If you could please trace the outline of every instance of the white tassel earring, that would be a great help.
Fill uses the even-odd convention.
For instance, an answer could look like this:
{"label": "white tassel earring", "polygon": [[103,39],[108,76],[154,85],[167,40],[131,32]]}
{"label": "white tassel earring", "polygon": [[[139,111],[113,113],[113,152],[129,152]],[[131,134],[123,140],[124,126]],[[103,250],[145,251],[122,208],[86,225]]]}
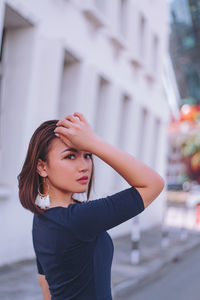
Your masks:
{"label": "white tassel earring", "polygon": [[[46,181],[45,183],[45,179],[44,177],[43,183],[40,183],[38,187],[38,194],[36,198],[35,203],[36,205],[43,209],[45,209],[45,208],[50,206],[49,190],[49,185]],[[41,184],[46,184],[48,186],[48,190],[46,194],[42,194],[40,191],[40,186]]]}

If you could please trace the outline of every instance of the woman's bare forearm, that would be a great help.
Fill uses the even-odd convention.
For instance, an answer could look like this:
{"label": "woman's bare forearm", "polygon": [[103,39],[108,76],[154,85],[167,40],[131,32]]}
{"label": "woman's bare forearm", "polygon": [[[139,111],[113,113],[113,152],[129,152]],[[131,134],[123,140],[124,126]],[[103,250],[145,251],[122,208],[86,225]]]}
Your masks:
{"label": "woman's bare forearm", "polygon": [[130,154],[110,144],[104,140],[98,137],[96,142],[92,146],[91,152],[93,153],[104,161],[117,171],[131,186],[140,187],[145,187],[149,185],[155,181],[163,181],[162,177],[156,172],[154,170],[137,159]]}
{"label": "woman's bare forearm", "polygon": [[39,274],[38,275],[38,280],[42,291],[43,299],[44,300],[51,300],[51,296],[48,284],[46,280],[45,275]]}

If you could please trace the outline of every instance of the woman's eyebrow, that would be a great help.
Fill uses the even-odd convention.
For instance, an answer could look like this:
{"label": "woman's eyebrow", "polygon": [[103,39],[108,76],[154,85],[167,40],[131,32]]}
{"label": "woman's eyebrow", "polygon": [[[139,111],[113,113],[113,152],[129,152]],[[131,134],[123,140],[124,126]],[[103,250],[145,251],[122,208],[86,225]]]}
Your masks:
{"label": "woman's eyebrow", "polygon": [[68,151],[76,152],[77,154],[78,150],[74,148],[69,148],[64,150],[60,153],[62,153]]}

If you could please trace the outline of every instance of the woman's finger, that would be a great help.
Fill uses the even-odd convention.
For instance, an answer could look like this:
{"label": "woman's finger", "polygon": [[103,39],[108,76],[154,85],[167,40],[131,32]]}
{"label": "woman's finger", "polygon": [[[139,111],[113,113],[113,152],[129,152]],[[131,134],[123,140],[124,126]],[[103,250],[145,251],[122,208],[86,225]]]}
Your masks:
{"label": "woman's finger", "polygon": [[68,132],[69,129],[65,127],[61,126],[57,126],[59,127],[55,128],[54,133],[59,134],[63,134],[61,135],[67,136]]}
{"label": "woman's finger", "polygon": [[77,120],[81,121],[80,120],[76,118],[76,117],[72,115],[68,115],[65,119],[71,121],[73,123],[79,121]]}
{"label": "woman's finger", "polygon": [[72,122],[68,120],[65,119],[60,121],[56,124],[57,126],[58,127],[63,126],[67,128],[70,128],[72,126]]}
{"label": "woman's finger", "polygon": [[63,127],[59,127],[54,130],[55,135],[63,141],[66,145],[70,147],[74,147],[74,146],[70,140],[67,136],[66,134],[68,129],[67,129]]}
{"label": "woman's finger", "polygon": [[87,121],[82,113],[77,112],[76,111],[73,115],[78,117],[80,120],[80,121],[87,122]]}
{"label": "woman's finger", "polygon": [[66,136],[65,134],[65,136],[61,134],[59,134],[59,139],[60,137],[61,141],[65,143],[67,147],[72,148],[74,148],[74,146],[71,142]]}

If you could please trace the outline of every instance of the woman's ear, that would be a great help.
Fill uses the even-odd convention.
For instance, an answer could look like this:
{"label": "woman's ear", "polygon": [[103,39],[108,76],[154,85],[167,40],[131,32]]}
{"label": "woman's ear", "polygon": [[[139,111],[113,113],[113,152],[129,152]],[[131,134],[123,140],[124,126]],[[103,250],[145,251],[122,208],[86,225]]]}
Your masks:
{"label": "woman's ear", "polygon": [[42,177],[46,177],[47,176],[46,167],[46,163],[44,162],[40,159],[38,159],[37,168],[37,173]]}

